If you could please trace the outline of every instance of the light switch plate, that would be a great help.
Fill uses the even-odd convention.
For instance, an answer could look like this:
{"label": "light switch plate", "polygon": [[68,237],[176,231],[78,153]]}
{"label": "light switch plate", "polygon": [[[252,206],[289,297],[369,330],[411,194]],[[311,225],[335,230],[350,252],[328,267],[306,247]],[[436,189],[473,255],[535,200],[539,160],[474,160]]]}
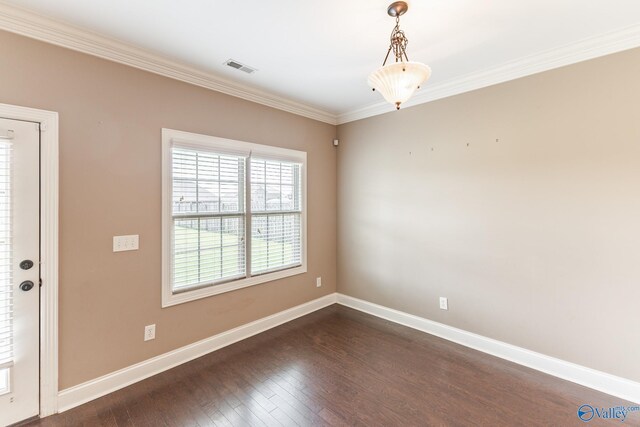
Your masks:
{"label": "light switch plate", "polygon": [[439,301],[440,303],[440,309],[444,310],[448,310],[448,298],[444,297],[440,297]]}
{"label": "light switch plate", "polygon": [[139,235],[127,235],[123,236],[113,236],[113,252],[137,250],[139,249]]}

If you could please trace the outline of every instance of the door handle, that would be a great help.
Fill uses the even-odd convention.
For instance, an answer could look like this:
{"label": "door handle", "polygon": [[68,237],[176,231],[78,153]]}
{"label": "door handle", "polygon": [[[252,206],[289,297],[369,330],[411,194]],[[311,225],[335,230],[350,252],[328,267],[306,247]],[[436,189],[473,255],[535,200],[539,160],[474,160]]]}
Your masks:
{"label": "door handle", "polygon": [[34,284],[32,281],[26,280],[28,281],[23,281],[19,286],[21,290],[26,292],[31,290],[34,286]]}

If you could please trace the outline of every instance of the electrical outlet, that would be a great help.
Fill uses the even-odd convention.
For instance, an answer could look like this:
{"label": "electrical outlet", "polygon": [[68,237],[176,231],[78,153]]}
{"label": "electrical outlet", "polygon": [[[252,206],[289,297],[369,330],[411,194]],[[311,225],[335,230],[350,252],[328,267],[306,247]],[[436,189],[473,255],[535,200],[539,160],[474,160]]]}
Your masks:
{"label": "electrical outlet", "polygon": [[316,287],[321,287],[322,285],[322,279],[321,277],[317,277],[316,280]]}
{"label": "electrical outlet", "polygon": [[440,297],[439,301],[440,309],[444,310],[448,310],[448,298],[444,297]]}
{"label": "electrical outlet", "polygon": [[156,326],[157,325],[154,324],[146,326],[145,327],[144,341],[147,341],[155,339],[155,332]]}
{"label": "electrical outlet", "polygon": [[139,235],[127,235],[123,236],[113,236],[113,252],[137,250],[139,249]]}

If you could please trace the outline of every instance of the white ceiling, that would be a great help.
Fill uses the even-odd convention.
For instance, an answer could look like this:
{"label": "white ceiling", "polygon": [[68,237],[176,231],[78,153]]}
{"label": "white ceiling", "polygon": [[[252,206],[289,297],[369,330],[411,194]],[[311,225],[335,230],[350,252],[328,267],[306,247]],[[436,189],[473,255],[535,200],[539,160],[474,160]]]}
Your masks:
{"label": "white ceiling", "polygon": [[[390,0],[239,0],[233,1],[203,0],[13,0],[6,2],[132,45],[212,74],[338,115],[348,113],[381,102],[380,95],[371,92],[366,83],[368,73],[381,65],[388,46],[388,38],[395,21],[385,13]],[[434,71],[428,85],[443,85],[462,77],[583,40],[640,24],[640,0],[416,0],[409,3],[409,12],[402,17],[401,24],[409,40],[408,53],[410,59],[427,63]],[[244,74],[222,64],[229,57],[258,69],[253,75]]]}

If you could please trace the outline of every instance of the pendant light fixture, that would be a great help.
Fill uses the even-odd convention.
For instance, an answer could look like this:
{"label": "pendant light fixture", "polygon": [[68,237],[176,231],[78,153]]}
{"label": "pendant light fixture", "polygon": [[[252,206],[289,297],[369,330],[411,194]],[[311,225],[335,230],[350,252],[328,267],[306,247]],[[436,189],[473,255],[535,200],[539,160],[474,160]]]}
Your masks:
{"label": "pendant light fixture", "polygon": [[[406,51],[408,40],[399,25],[400,17],[409,10],[407,3],[403,1],[398,1],[391,4],[387,11],[389,15],[396,18],[396,24],[391,34],[390,45],[382,66],[370,74],[368,78],[368,85],[382,94],[386,101],[395,105],[396,109],[400,109],[400,105],[408,100],[413,94],[431,75],[431,68],[423,63],[409,61]],[[396,61],[387,65],[387,61],[392,50]]]}

